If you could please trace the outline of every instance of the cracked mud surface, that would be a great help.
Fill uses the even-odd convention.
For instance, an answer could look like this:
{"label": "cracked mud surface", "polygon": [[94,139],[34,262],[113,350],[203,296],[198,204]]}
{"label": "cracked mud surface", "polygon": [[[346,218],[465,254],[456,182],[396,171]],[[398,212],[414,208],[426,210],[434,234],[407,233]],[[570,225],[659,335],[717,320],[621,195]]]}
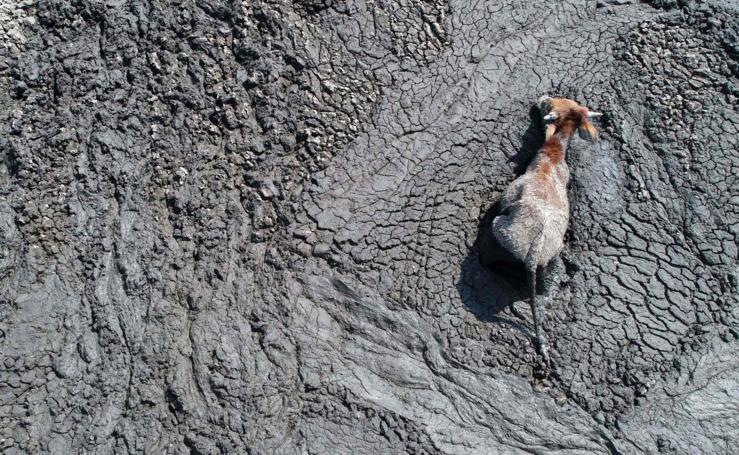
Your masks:
{"label": "cracked mud surface", "polygon": [[[651,1],[482,2],[466,0],[341,1],[22,1],[0,0],[0,448],[3,453],[410,453],[414,454],[523,453],[734,453],[739,445],[738,267],[739,203],[737,2]],[[547,303],[546,329],[553,346],[553,372],[539,379],[524,286],[514,271],[482,267],[486,229],[497,197],[543,140],[534,101],[543,93],[569,96],[605,114],[599,144],[575,140],[570,150],[572,219],[557,289]],[[528,320],[520,320],[508,307],[512,302]]]}

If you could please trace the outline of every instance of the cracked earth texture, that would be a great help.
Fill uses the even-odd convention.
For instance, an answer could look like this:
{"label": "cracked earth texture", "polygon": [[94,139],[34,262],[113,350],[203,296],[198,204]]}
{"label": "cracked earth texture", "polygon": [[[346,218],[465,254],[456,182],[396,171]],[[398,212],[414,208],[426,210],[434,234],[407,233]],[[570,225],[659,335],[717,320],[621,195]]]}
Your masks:
{"label": "cracked earth texture", "polygon": [[[1,0],[0,11],[0,452],[7,454],[46,453],[258,454],[735,453],[739,446],[738,263],[739,207],[738,6],[736,1],[633,1],[317,0],[298,1]],[[544,93],[571,97],[605,114],[598,144],[575,140],[570,150],[572,219],[555,291],[547,303],[545,327],[552,344],[553,371],[543,378],[532,342],[525,287],[518,271],[480,265],[496,198],[532,156],[543,137],[535,100]],[[513,315],[511,302],[527,320]]]}

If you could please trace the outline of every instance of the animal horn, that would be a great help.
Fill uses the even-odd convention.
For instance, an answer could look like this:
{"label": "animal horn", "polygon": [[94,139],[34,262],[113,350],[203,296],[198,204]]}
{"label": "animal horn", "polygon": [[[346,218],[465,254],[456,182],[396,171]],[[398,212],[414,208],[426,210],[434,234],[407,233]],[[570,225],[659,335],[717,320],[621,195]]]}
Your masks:
{"label": "animal horn", "polygon": [[597,118],[603,116],[603,114],[599,112],[588,112],[587,118]]}

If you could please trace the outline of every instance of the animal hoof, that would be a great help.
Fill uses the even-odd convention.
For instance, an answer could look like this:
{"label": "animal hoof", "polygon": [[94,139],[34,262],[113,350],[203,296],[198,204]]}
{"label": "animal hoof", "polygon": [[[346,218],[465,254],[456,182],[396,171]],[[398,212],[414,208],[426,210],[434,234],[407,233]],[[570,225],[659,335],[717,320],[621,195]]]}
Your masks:
{"label": "animal hoof", "polygon": [[548,354],[542,354],[542,362],[548,371],[551,365],[551,360]]}
{"label": "animal hoof", "polygon": [[533,373],[535,378],[540,379],[544,379],[549,377],[551,372],[551,366],[550,362],[548,358],[539,357],[537,364],[535,365]]}

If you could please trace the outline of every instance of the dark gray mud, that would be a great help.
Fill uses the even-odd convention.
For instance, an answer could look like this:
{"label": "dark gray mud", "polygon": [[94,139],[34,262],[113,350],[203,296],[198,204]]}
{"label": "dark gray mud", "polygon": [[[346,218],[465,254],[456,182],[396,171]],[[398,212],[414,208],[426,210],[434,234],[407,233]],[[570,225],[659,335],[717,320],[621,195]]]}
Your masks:
{"label": "dark gray mud", "polygon": [[[4,453],[250,453],[254,454],[735,453],[739,442],[738,267],[739,203],[737,2],[382,0],[333,1],[1,1],[0,17],[0,451]],[[549,302],[545,327],[554,347],[552,374],[542,379],[530,337],[531,322],[516,275],[480,266],[486,214],[541,140],[531,105],[544,92],[572,97],[605,114],[600,144],[575,143],[570,154],[572,219],[558,288]],[[512,302],[528,320],[519,319],[508,307]]]}

